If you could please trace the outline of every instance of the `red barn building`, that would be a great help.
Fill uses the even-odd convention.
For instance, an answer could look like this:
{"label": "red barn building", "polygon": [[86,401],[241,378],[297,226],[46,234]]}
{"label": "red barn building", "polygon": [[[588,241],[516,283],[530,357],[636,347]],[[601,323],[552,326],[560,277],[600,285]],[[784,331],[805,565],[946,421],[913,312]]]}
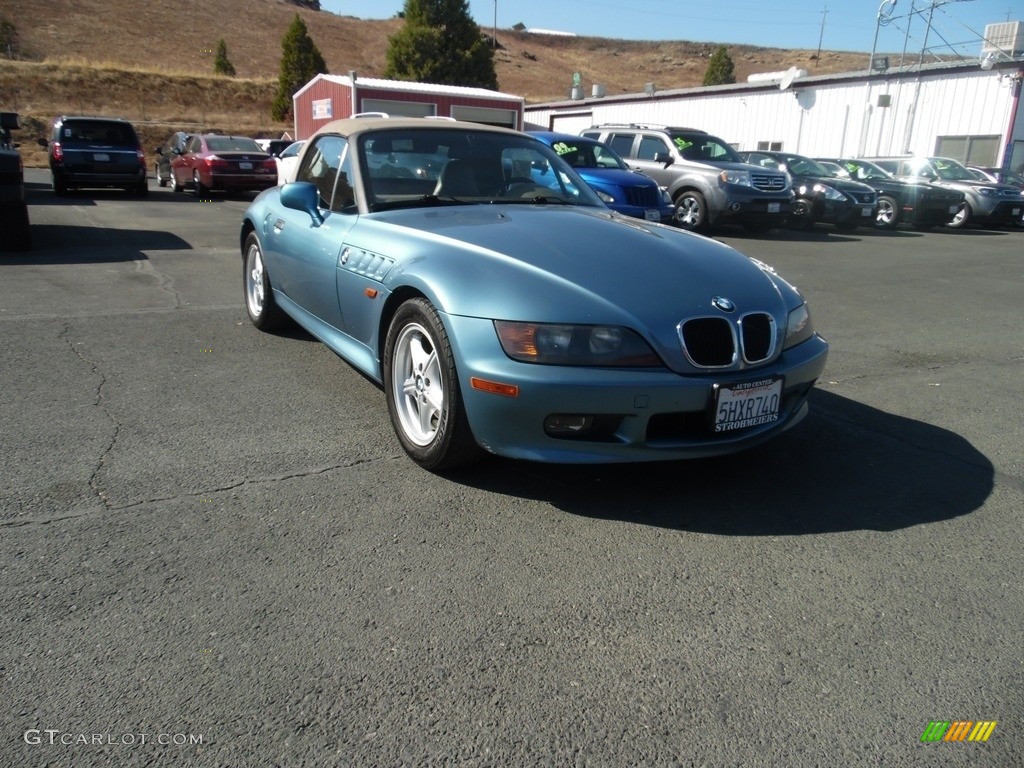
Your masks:
{"label": "red barn building", "polygon": [[332,120],[347,118],[357,113],[382,112],[394,116],[418,117],[439,116],[518,129],[523,129],[524,98],[487,89],[357,77],[355,71],[346,76],[319,74],[292,96],[296,139],[307,139],[319,128]]}

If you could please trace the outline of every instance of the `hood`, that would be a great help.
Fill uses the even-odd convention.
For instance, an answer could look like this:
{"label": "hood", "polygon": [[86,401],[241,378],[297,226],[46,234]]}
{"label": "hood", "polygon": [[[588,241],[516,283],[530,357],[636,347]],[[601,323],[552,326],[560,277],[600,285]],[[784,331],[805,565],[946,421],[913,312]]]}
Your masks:
{"label": "hood", "polygon": [[[593,208],[544,205],[476,205],[385,212],[363,216],[357,228],[365,235],[377,228],[377,222],[391,224],[380,231],[395,249],[396,265],[385,281],[389,283],[419,283],[436,296],[447,312],[470,316],[540,322],[563,322],[626,325],[657,341],[658,347],[679,350],[676,326],[686,317],[721,314],[710,302],[721,295],[736,304],[736,317],[751,311],[769,311],[784,328],[787,312],[802,301],[789,284],[732,248],[706,237]],[[396,237],[396,225],[408,230],[408,238]],[[361,237],[353,231],[352,244]]]}
{"label": "hood", "polygon": [[657,188],[657,183],[651,178],[643,174],[628,170],[618,169],[588,168],[573,168],[588,184],[606,186],[613,186],[621,188],[635,188],[652,187]]}

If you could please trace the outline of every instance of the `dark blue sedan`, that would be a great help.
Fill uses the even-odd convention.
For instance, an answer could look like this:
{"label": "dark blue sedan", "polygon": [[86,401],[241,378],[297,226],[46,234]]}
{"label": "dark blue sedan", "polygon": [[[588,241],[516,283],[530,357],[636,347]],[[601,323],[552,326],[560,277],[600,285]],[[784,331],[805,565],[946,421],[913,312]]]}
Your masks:
{"label": "dark blue sedan", "polygon": [[594,139],[554,132],[531,132],[531,134],[555,150],[586,182],[609,208],[626,215],[667,224],[673,223],[674,209],[671,200],[652,178],[630,169],[618,154],[607,145]]}

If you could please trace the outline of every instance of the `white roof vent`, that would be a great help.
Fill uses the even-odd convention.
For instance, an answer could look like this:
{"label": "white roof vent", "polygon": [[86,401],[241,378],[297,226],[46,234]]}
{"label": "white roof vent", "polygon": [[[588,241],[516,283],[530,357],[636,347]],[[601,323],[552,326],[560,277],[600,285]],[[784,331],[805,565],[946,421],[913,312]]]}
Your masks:
{"label": "white roof vent", "polygon": [[1002,54],[1012,57],[1016,57],[1024,54],[1024,23],[1015,21],[987,24],[985,29],[981,54],[983,58],[986,54]]}

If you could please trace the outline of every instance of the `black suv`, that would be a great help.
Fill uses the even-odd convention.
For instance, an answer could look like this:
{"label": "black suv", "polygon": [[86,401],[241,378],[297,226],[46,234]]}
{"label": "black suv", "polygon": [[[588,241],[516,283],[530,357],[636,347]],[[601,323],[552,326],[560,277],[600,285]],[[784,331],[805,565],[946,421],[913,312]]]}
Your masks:
{"label": "black suv", "polygon": [[796,197],[789,223],[794,229],[810,229],[818,222],[831,224],[841,231],[850,231],[860,226],[874,226],[877,203],[877,194],[874,189],[866,184],[833,176],[825,167],[808,157],[786,152],[756,150],[740,153],[746,160],[754,165],[786,172],[789,176]]}
{"label": "black suv", "polygon": [[843,173],[842,178],[849,178],[870,185],[878,193],[878,204],[875,220],[876,226],[881,229],[895,229],[901,223],[908,223],[920,231],[947,224],[957,212],[964,200],[964,193],[919,180],[915,181],[898,180],[883,168],[867,160],[847,158],[816,158],[821,162],[830,162],[840,167]]}
{"label": "black suv", "polygon": [[31,238],[27,204],[25,196],[23,164],[16,145],[11,141],[11,131],[19,128],[19,119],[16,113],[1,112],[0,117],[0,249],[23,251],[31,249]]}
{"label": "black suv", "polygon": [[72,189],[118,187],[133,192],[140,197],[148,194],[146,158],[133,125],[125,120],[99,117],[61,116],[54,120],[50,140],[40,139],[39,143],[48,149],[53,188],[56,194],[63,195]]}
{"label": "black suv", "polygon": [[703,230],[718,223],[737,222],[752,231],[762,231],[782,224],[790,211],[793,197],[787,176],[776,169],[758,168],[745,164],[733,148],[721,139],[698,129],[632,124],[605,124],[581,131],[581,135],[598,140],[612,147],[632,169],[642,171],[667,190],[675,207],[675,224],[687,230]]}

